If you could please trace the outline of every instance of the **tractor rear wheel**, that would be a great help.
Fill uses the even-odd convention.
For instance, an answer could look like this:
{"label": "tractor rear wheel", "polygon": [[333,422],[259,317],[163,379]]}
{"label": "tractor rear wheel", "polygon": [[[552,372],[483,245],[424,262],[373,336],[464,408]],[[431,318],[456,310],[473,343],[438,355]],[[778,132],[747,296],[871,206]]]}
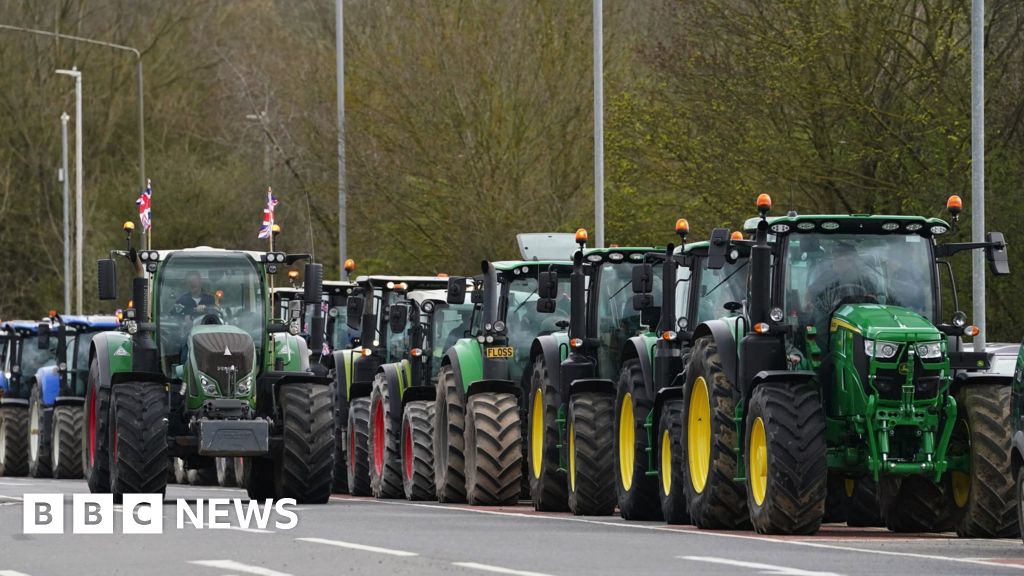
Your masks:
{"label": "tractor rear wheel", "polygon": [[681,442],[686,454],[683,464],[687,500],[692,523],[701,528],[724,529],[743,529],[750,526],[745,487],[734,480],[738,467],[736,430],[733,418],[739,392],[723,371],[716,344],[709,336],[696,341],[687,370],[688,377],[683,400],[683,438]]}
{"label": "tractor rear wheel", "polygon": [[403,489],[406,499],[415,501],[436,500],[434,477],[433,436],[434,416],[435,404],[429,401],[413,401],[404,406],[401,447],[402,453]]}
{"label": "tractor rear wheel", "polygon": [[539,354],[532,365],[528,423],[528,447],[527,454],[530,490],[530,494],[535,510],[542,511],[564,511],[568,509],[568,496],[565,470],[560,468],[559,444],[562,444],[557,419],[562,396],[556,384],[551,380],[544,356]]}
{"label": "tractor rear wheel", "polygon": [[953,516],[957,520],[956,529],[959,536],[970,538],[1015,538],[1020,532],[1016,511],[1015,480],[1011,466],[1012,436],[1010,386],[998,384],[967,384],[957,393],[958,421],[950,447],[951,454],[956,446],[967,446],[969,450],[970,474],[955,470],[950,473]]}
{"label": "tractor rear wheel", "polygon": [[28,411],[24,406],[16,405],[0,406],[0,476],[26,476],[28,472]]}
{"label": "tractor rear wheel", "polygon": [[332,491],[335,449],[333,406],[330,389],[327,385],[307,383],[297,383],[283,386],[280,392],[280,400],[283,436],[280,459],[274,464],[276,498],[293,498],[299,503],[326,503]]}
{"label": "tractor rear wheel", "polygon": [[688,524],[690,520],[685,497],[685,480],[682,461],[685,456],[681,441],[683,424],[682,418],[683,408],[683,399],[669,399],[662,404],[658,424],[658,475],[659,493],[663,519],[669,524]]}
{"label": "tractor rear wheel", "polygon": [[856,479],[845,479],[844,486],[846,521],[850,527],[881,527],[885,525],[881,520],[878,487],[878,483],[868,476],[863,476]]}
{"label": "tractor rear wheel", "polygon": [[402,498],[404,494],[402,482],[401,459],[401,411],[395,409],[395,401],[399,399],[399,390],[393,390],[384,374],[379,372],[374,379],[370,400],[370,422],[368,440],[370,448],[370,482],[372,495],[380,499],[389,499]]}
{"label": "tractor rear wheel", "polygon": [[818,531],[825,513],[827,474],[825,419],[821,398],[817,387],[805,384],[792,384],[780,386],[759,386],[753,392],[747,412],[746,433],[746,467],[748,478],[748,508],[756,532],[768,534],[812,534]]}
{"label": "tractor rear wheel", "polygon": [[440,502],[466,502],[465,429],[465,405],[454,374],[449,364],[440,368],[436,390],[434,432],[433,444],[435,487],[437,497]]}
{"label": "tractor rear wheel", "polygon": [[649,467],[646,419],[653,408],[653,398],[648,395],[639,359],[630,359],[623,364],[618,381],[613,422],[614,438],[614,453],[616,457],[616,489],[621,518],[633,520],[653,520],[662,518],[658,498],[657,478],[647,475]]}
{"label": "tractor rear wheel", "polygon": [[472,505],[515,505],[521,493],[522,454],[521,429],[518,400],[514,395],[505,393],[483,392],[470,397],[467,403],[465,433],[466,458],[465,462],[467,502]]}
{"label": "tractor rear wheel", "polygon": [[348,426],[347,430],[348,436],[348,465],[346,470],[349,493],[354,496],[371,496],[369,469],[368,439],[369,429],[369,398],[363,397],[353,400],[349,405]]}
{"label": "tractor rear wheel", "polygon": [[124,494],[133,493],[162,494],[166,491],[168,458],[168,416],[167,393],[163,385],[149,382],[120,383],[114,388],[111,400],[109,445],[110,449],[110,489],[114,496],[115,501],[119,502]]}
{"label": "tractor rear wheel", "polygon": [[83,406],[56,406],[53,411],[51,443],[51,453],[52,476],[56,479],[66,479],[81,478],[83,474],[81,449],[82,445],[81,440],[84,411]]}
{"label": "tractor rear wheel", "polygon": [[224,457],[219,457],[215,459],[216,477],[217,484],[222,487],[231,487],[235,486],[234,458]]}
{"label": "tractor rear wheel", "polygon": [[615,472],[613,420],[614,416],[614,398],[609,394],[587,392],[572,395],[569,405],[567,436],[569,464],[568,485],[569,491],[568,502],[570,510],[576,515],[607,516],[614,513],[616,503],[614,479]]}
{"label": "tractor rear wheel", "polygon": [[48,416],[41,393],[41,384],[37,383],[33,385],[29,405],[29,421],[28,425],[29,441],[29,476],[36,478],[50,477],[52,473],[51,462],[50,434],[52,426],[52,410]]}
{"label": "tractor rear wheel", "polygon": [[881,516],[886,527],[893,532],[907,533],[922,532],[942,532],[951,531],[954,527],[954,521],[951,515],[951,498],[948,476],[942,483],[936,484],[930,477],[920,476],[909,476],[901,479],[888,476],[881,477],[879,485]]}
{"label": "tractor rear wheel", "polygon": [[109,386],[102,386],[99,380],[100,375],[98,361],[94,357],[91,361],[88,376],[85,409],[85,419],[81,441],[82,447],[83,471],[91,493],[104,493],[110,491],[110,462],[108,441],[109,435],[109,421],[111,392]]}

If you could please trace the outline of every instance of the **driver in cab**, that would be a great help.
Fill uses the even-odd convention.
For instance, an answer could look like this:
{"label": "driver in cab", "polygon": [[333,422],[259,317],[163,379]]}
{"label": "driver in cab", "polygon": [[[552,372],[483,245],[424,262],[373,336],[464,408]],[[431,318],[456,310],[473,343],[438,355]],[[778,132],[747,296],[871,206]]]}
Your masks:
{"label": "driver in cab", "polygon": [[854,246],[844,242],[839,242],[833,247],[830,274],[828,270],[817,277],[808,288],[808,312],[817,312],[823,315],[830,315],[840,304],[860,302],[875,303],[879,292],[878,287],[867,269],[867,265],[860,259]]}
{"label": "driver in cab", "polygon": [[188,291],[182,294],[178,299],[176,303],[176,308],[183,316],[194,317],[204,314],[208,306],[213,306],[215,303],[213,296],[203,290],[203,279],[198,271],[193,270],[188,272],[185,278]]}

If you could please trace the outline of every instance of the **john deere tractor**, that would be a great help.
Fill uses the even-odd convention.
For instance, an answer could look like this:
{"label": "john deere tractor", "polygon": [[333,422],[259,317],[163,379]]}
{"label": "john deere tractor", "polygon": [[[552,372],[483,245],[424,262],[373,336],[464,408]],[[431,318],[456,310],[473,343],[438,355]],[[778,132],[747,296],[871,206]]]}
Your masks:
{"label": "john deere tractor", "polygon": [[418,289],[406,291],[404,298],[390,305],[386,311],[391,334],[407,334],[406,338],[392,356],[392,362],[382,365],[375,376],[370,397],[370,422],[369,433],[371,490],[377,498],[407,498],[411,500],[429,500],[435,498],[433,459],[433,429],[435,388],[446,343],[453,343],[467,334],[472,320],[473,304],[466,299],[461,303],[448,304],[445,290]]}
{"label": "john deere tractor", "polygon": [[[128,247],[99,262],[99,298],[116,299],[116,255],[125,257],[134,268],[132,306],[125,310],[122,330],[97,334],[91,343],[84,440],[87,481],[92,492],[112,492],[116,499],[126,493],[159,493],[165,490],[169,457],[181,457],[189,468],[205,467],[216,457],[244,457],[246,489],[252,499],[291,497],[301,502],[322,503],[330,496],[335,449],[331,411],[331,380],[310,371],[310,355],[304,339],[290,332],[288,324],[271,322],[269,287],[277,270],[309,256],[213,249],[205,247],[170,251],[138,251],[131,247],[131,233],[128,227]],[[319,304],[321,297],[322,266],[307,263],[305,301]],[[313,351],[319,350],[321,329],[312,329]],[[313,323],[321,323],[318,305]]]}
{"label": "john deere tractor", "polygon": [[[645,260],[659,262],[653,266],[646,262],[634,268],[634,307],[653,317],[654,331],[634,336],[624,348],[617,384],[614,425],[615,482],[620,513],[626,519],[662,519],[673,524],[689,523],[681,465],[685,452],[681,439],[684,372],[693,344],[693,328],[724,313],[735,314],[744,298],[748,248],[733,243],[722,266],[708,267],[710,242],[684,243],[690,227],[684,218],[675,223],[681,247],[668,246],[664,252],[648,254]],[[730,238],[721,230],[711,241],[725,244]],[[667,291],[657,285],[675,286]]]}
{"label": "john deere tractor", "polygon": [[[337,382],[336,407],[337,433],[345,442],[347,484],[344,488],[354,496],[372,496],[370,440],[371,394],[382,365],[402,361],[408,351],[408,322],[404,323],[399,330],[392,330],[391,314],[392,306],[397,315],[400,309],[407,315],[407,294],[410,290],[439,289],[447,287],[447,277],[415,276],[376,276],[360,276],[356,281],[356,289],[347,299],[347,327],[360,330],[359,344],[357,348],[336,351],[332,354]],[[344,421],[339,420],[344,413]]]}
{"label": "john deere tractor", "polygon": [[[935,240],[952,229],[941,219],[911,216],[843,215],[769,217],[770,197],[758,197],[760,217],[751,221],[749,296],[739,316],[701,323],[695,330],[696,343],[687,368],[683,438],[689,509],[694,524],[704,528],[735,528],[750,524],[760,533],[816,533],[825,513],[828,476],[878,481],[880,515],[888,528],[897,531],[955,531],[965,537],[1005,537],[1018,534],[1010,466],[1010,378],[986,371],[991,357],[985,352],[963,352],[961,338],[978,334],[962,312],[944,313],[940,296],[940,271],[953,278],[947,258],[961,251],[984,250],[994,275],[1008,275],[1007,249],[1001,233],[989,232],[986,242],[939,244]],[[711,264],[720,264],[726,245],[712,245]],[[962,203],[955,196],[948,203],[955,227]]]}
{"label": "john deere tractor", "polygon": [[[580,248],[574,253],[570,285],[570,314],[567,329],[539,336],[533,341],[530,351],[528,448],[527,452],[531,498],[537,510],[570,510],[577,515],[610,515],[616,506],[612,446],[615,382],[626,343],[658,319],[643,318],[632,306],[632,270],[643,263],[645,255],[654,248],[606,248],[586,249],[587,231],[580,228],[575,235]],[[553,311],[560,296],[558,271],[540,272],[538,310]]]}
{"label": "john deere tractor", "polygon": [[50,317],[37,325],[38,349],[54,355],[55,363],[38,368],[31,393],[29,407],[29,474],[35,477],[78,478],[82,476],[81,438],[84,414],[85,385],[88,373],[90,341],[97,332],[115,329],[120,325],[116,316],[91,316],[61,315],[53,311]]}
{"label": "john deere tractor", "polygon": [[0,329],[3,333],[4,357],[3,371],[0,375],[0,476],[24,476],[29,474],[30,400],[39,369],[56,363],[56,346],[50,346],[41,350],[37,345],[38,323],[16,320],[5,322]]}

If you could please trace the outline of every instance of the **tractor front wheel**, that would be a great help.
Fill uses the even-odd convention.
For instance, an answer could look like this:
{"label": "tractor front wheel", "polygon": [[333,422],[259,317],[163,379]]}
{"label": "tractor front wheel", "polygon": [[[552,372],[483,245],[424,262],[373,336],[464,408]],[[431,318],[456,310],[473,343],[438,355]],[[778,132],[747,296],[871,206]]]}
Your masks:
{"label": "tractor front wheel", "polygon": [[748,506],[752,523],[757,532],[768,534],[812,534],[818,531],[825,513],[827,474],[825,419],[821,399],[817,388],[807,384],[776,386],[760,386],[754,390],[747,413],[746,434],[746,466],[748,477]]}
{"label": "tractor front wheel", "polygon": [[82,447],[82,463],[84,474],[91,493],[104,493],[110,491],[110,462],[108,442],[109,434],[109,420],[111,391],[109,387],[102,386],[99,380],[99,363],[94,357],[91,361],[88,376],[85,409],[85,419],[81,441]]}
{"label": "tractor front wheel", "polygon": [[930,477],[916,476],[909,476],[902,478],[883,476],[879,484],[879,495],[882,521],[889,530],[902,533],[925,532],[944,532],[953,530],[955,522],[952,517],[950,502],[951,498],[948,474],[942,483],[936,484]]}
{"label": "tractor front wheel", "polygon": [[647,475],[649,467],[648,451],[649,447],[646,420],[653,407],[653,398],[648,395],[639,359],[631,359],[623,364],[618,381],[613,422],[614,438],[614,451],[617,466],[616,485],[618,504],[622,518],[632,520],[654,520],[662,518],[657,495],[658,491],[656,478]]}
{"label": "tractor front wheel", "polygon": [[218,474],[216,462],[210,461],[205,463],[200,467],[188,469],[186,474],[187,478],[187,484],[195,486],[210,486],[215,485],[218,481]]}
{"label": "tractor front wheel", "polygon": [[659,493],[663,518],[668,524],[688,524],[690,520],[685,495],[683,469],[684,450],[681,442],[683,424],[682,420],[683,406],[683,399],[669,399],[662,404],[658,425],[658,475]]}
{"label": "tractor front wheel", "polygon": [[403,415],[401,448],[402,452],[403,487],[405,497],[409,500],[420,501],[436,499],[434,476],[433,438],[434,414],[435,407],[433,402],[425,401],[412,401],[405,406]]}
{"label": "tractor front wheel", "polygon": [[28,412],[23,405],[0,406],[0,476],[26,476],[28,472]]}
{"label": "tractor front wheel", "polygon": [[250,499],[259,501],[275,498],[274,462],[268,458],[249,457],[244,459],[243,466],[244,486]]}
{"label": "tractor front wheel", "polygon": [[532,365],[527,438],[529,447],[527,453],[530,494],[535,510],[540,511],[566,511],[568,497],[565,471],[560,468],[559,446],[561,442],[557,419],[561,398],[560,392],[551,378],[543,355],[538,355]]}
{"label": "tractor front wheel", "polygon": [[614,416],[614,399],[610,394],[590,393],[580,393],[570,397],[568,423],[569,487],[568,506],[575,515],[606,516],[614,513],[616,503],[614,479],[615,472],[613,420]]}
{"label": "tractor front wheel", "polygon": [[52,432],[50,443],[51,449],[51,461],[53,477],[57,479],[64,479],[81,478],[83,474],[81,449],[82,445],[81,440],[84,410],[82,406],[58,406],[53,409]]}
{"label": "tractor front wheel", "polygon": [[467,502],[472,505],[513,505],[517,503],[521,490],[522,459],[521,430],[518,399],[513,395],[505,393],[483,392],[470,397],[467,403],[465,435],[466,457],[465,461]]}
{"label": "tractor front wheel", "polygon": [[354,399],[349,405],[348,423],[347,432],[348,436],[347,457],[347,482],[350,494],[354,496],[371,496],[369,469],[368,439],[369,431],[369,411],[370,403],[369,398],[363,397]]}
{"label": "tractor front wheel", "polygon": [[845,479],[844,488],[846,519],[847,524],[852,527],[881,527],[885,525],[881,520],[878,487],[878,483],[868,476],[864,476],[854,479]]}
{"label": "tractor front wheel", "polygon": [[118,503],[124,494],[133,493],[162,494],[166,491],[168,459],[168,416],[167,393],[162,384],[144,382],[120,383],[114,388],[111,400],[109,445],[110,449],[110,489]]}
{"label": "tractor front wheel", "polygon": [[[50,477],[52,473],[51,467],[50,430],[53,424],[48,417],[41,393],[41,385],[35,384],[32,388],[29,406],[29,475],[34,478]],[[48,415],[52,417],[52,412]]]}
{"label": "tractor front wheel", "polygon": [[217,457],[215,463],[217,484],[222,487],[231,487],[235,485],[234,458],[224,457]]}
{"label": "tractor front wheel", "polygon": [[283,386],[280,393],[283,436],[280,460],[274,464],[275,476],[275,490],[277,498],[293,498],[299,503],[327,503],[332,490],[335,450],[334,422],[332,417],[333,405],[329,386],[320,384],[297,383]]}
{"label": "tractor front wheel", "polygon": [[383,373],[378,373],[374,380],[370,400],[370,422],[368,440],[370,448],[370,482],[372,495],[380,499],[391,499],[403,497],[404,493],[402,482],[401,461],[401,412],[395,409],[398,391],[393,389]]}
{"label": "tractor front wheel", "polygon": [[454,374],[450,366],[446,365],[440,368],[436,390],[433,446],[435,487],[437,497],[440,502],[466,502],[465,429],[465,405]]}

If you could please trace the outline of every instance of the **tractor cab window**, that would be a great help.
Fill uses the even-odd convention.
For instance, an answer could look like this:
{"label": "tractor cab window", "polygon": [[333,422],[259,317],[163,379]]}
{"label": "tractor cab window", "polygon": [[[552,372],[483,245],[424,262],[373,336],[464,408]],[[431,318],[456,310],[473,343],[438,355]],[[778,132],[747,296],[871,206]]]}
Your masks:
{"label": "tractor cab window", "polygon": [[[409,331],[411,323],[407,322],[403,331],[395,333],[392,333],[389,327],[389,323],[388,314],[382,312],[379,317],[380,321],[379,325],[382,333],[387,334],[386,345],[387,343],[386,357],[389,362],[403,358],[411,347],[409,340]],[[405,297],[395,292],[387,292],[387,306],[386,310],[393,304],[405,301]]]}
{"label": "tractor cab window", "polygon": [[[597,289],[593,296],[597,298],[597,335],[600,340],[599,355],[600,377],[613,379],[617,377],[619,362],[622,350],[630,338],[644,331],[641,321],[641,312],[633,308],[632,273],[634,266],[624,263],[609,263],[601,264]],[[653,266],[653,287],[652,296],[656,306],[660,305],[662,297],[662,266]],[[647,327],[652,330],[657,327]]]}
{"label": "tractor cab window", "polygon": [[741,259],[734,263],[728,263],[720,269],[714,270],[707,268],[708,259],[702,259],[700,280],[697,319],[690,325],[695,326],[701,323],[727,315],[726,304],[733,302],[742,303],[746,298],[748,272],[746,259]]}
{"label": "tractor cab window", "polygon": [[473,304],[469,303],[450,305],[442,303],[435,303],[435,308],[432,314],[431,325],[431,377],[436,379],[443,359],[444,353],[460,339],[470,337],[472,330]]}
{"label": "tractor cab window", "polygon": [[537,292],[538,284],[535,269],[531,269],[533,276],[517,276],[507,280],[507,302],[505,322],[510,346],[514,347],[514,354],[510,369],[510,375],[513,380],[518,382],[529,359],[529,354],[533,339],[539,335],[548,334],[560,330],[556,324],[560,321],[568,321],[570,313],[570,284],[568,275],[559,277],[558,290],[555,312],[548,314],[537,312],[536,303],[539,297]]}
{"label": "tractor cab window", "polygon": [[339,350],[351,348],[353,340],[359,337],[359,331],[351,329],[348,324],[347,306],[337,306],[327,312],[334,315],[329,317],[330,332],[329,339],[330,345],[333,350]]}
{"label": "tractor cab window", "polygon": [[69,366],[70,386],[77,391],[84,394],[86,381],[88,376],[90,347],[95,334],[94,332],[83,332],[76,335],[68,340],[67,357],[69,361]]}
{"label": "tractor cab window", "polygon": [[928,240],[915,234],[807,234],[792,234],[787,238],[786,273],[784,308],[787,315],[797,317],[801,326],[815,326],[820,334],[825,334],[832,314],[842,304],[871,303],[898,306],[910,309],[930,320],[935,317],[934,300],[932,296],[935,268]]}
{"label": "tractor cab window", "polygon": [[165,372],[169,374],[172,364],[180,364],[193,326],[197,324],[226,324],[240,328],[252,337],[258,358],[262,351],[265,310],[264,283],[256,264],[245,254],[228,252],[224,253],[176,253],[169,256],[158,278],[155,290],[157,303],[155,314],[158,323],[160,352]]}
{"label": "tractor cab window", "polygon": [[20,371],[24,378],[34,376],[36,371],[40,368],[56,364],[56,339],[51,339],[51,345],[46,349],[40,349],[36,346],[34,341],[29,338],[23,338],[20,342],[19,348],[21,357],[20,364]]}

